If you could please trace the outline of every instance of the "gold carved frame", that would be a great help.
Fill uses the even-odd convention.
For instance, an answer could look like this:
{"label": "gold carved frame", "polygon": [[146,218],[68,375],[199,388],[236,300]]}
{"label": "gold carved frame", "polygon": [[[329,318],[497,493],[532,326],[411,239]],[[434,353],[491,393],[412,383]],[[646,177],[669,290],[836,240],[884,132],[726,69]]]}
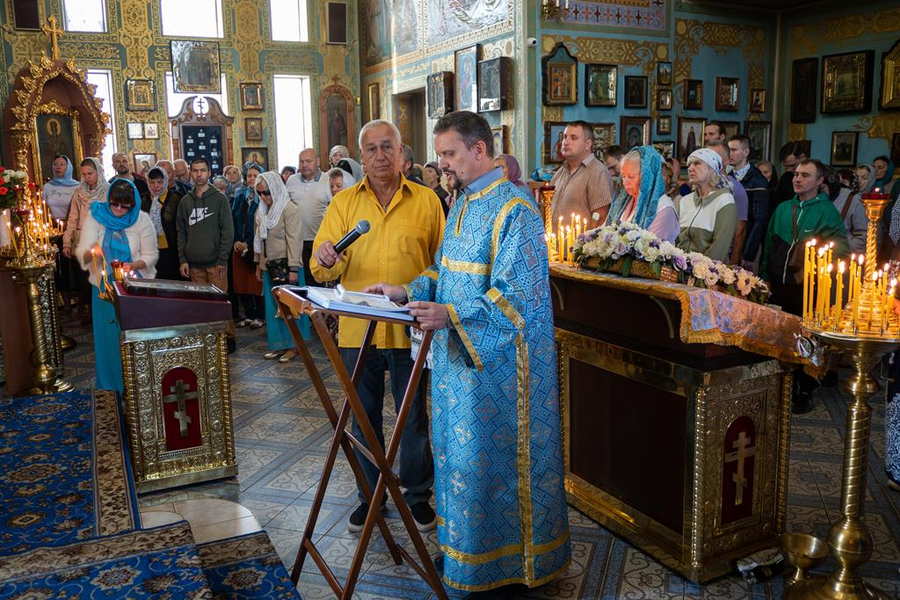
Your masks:
{"label": "gold carved frame", "polygon": [[31,150],[34,181],[43,182],[44,178],[41,165],[39,142],[39,134],[37,125],[38,117],[45,115],[52,115],[65,116],[72,119],[72,130],[74,155],[71,159],[75,165],[79,165],[84,158],[81,143],[80,112],[76,109],[70,109],[61,105],[54,100],[38,106],[32,118],[32,141]]}
{"label": "gold carved frame", "polygon": [[898,41],[889,52],[883,56],[881,96],[880,101],[880,106],[882,110],[893,109],[900,109],[900,41]]}

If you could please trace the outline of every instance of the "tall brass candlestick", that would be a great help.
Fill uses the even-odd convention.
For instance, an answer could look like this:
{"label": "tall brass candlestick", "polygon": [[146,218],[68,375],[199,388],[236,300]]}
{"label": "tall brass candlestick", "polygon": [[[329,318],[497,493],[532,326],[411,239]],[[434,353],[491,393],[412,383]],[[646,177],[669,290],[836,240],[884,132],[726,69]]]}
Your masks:
{"label": "tall brass candlestick", "polygon": [[[857,375],[846,384],[854,397],[847,409],[847,423],[842,474],[841,504],[842,516],[830,529],[827,539],[828,544],[840,567],[825,577],[804,578],[788,587],[784,598],[795,600],[825,599],[840,600],[860,600],[887,599],[886,595],[866,583],[859,570],[870,558],[874,545],[872,536],[863,519],[870,440],[871,410],[868,400],[872,393],[869,383],[871,369],[886,354],[900,348],[900,332],[896,329],[896,315],[883,315],[884,305],[878,306],[876,299],[876,282],[872,275],[877,271],[876,254],[877,224],[888,201],[887,194],[866,194],[862,199],[868,219],[866,263],[864,282],[859,301],[860,321],[871,322],[873,316],[878,323],[891,321],[894,325],[862,328],[855,332],[838,324],[833,327],[820,327],[810,320],[804,321],[804,330],[825,344],[852,359]],[[844,320],[852,318],[845,314]]]}

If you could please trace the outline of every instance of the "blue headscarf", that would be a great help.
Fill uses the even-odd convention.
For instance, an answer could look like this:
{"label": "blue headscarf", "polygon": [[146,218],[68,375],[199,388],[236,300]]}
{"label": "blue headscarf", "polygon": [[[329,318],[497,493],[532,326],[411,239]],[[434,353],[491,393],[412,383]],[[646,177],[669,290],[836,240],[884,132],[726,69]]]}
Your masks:
{"label": "blue headscarf", "polygon": [[[97,222],[105,227],[105,231],[101,246],[111,276],[111,264],[114,259],[123,262],[132,262],[131,249],[125,231],[137,222],[140,212],[140,197],[136,186],[129,180],[115,178],[110,184],[106,202],[95,202],[90,205],[91,215]],[[134,198],[134,205],[125,215],[118,217],[113,214],[109,204],[109,196],[116,185],[124,180],[131,188]]]}
{"label": "blue headscarf", "polygon": [[59,155],[54,158],[54,162],[58,158],[63,158],[66,160],[67,166],[64,176],[61,178],[54,177],[49,181],[55,185],[66,187],[72,187],[80,185],[80,182],[72,178],[73,172],[73,165],[70,159],[64,155]]}
{"label": "blue headscarf", "polygon": [[[630,221],[642,228],[648,229],[656,215],[659,198],[665,194],[665,188],[662,176],[662,158],[659,152],[653,146],[640,146],[631,151],[640,153],[641,159],[640,182],[639,195],[636,201],[635,214]],[[623,189],[613,202],[610,209],[607,222],[614,223],[620,219],[630,198],[629,194]]]}

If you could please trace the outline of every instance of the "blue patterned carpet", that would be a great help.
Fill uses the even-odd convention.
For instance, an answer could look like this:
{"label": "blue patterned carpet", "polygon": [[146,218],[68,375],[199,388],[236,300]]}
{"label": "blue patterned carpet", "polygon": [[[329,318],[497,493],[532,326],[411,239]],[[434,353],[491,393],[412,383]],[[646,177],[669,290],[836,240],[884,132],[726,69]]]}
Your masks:
{"label": "blue patterned carpet", "polygon": [[130,468],[122,451],[123,434],[112,393],[98,393],[96,405],[88,392],[71,392],[66,394],[15,398],[0,398],[0,541],[0,556],[19,552],[39,546],[60,546],[92,538],[137,529],[140,525]]}
{"label": "blue patterned carpet", "polygon": [[198,545],[198,551],[212,592],[230,600],[259,599],[300,598],[297,593],[280,558],[271,543],[267,534],[263,531],[225,540]]}
{"label": "blue patterned carpet", "polygon": [[130,532],[53,548],[39,548],[14,556],[0,559],[0,598],[98,598],[137,599],[150,598],[207,599],[212,597],[188,524],[182,522],[164,527]]}

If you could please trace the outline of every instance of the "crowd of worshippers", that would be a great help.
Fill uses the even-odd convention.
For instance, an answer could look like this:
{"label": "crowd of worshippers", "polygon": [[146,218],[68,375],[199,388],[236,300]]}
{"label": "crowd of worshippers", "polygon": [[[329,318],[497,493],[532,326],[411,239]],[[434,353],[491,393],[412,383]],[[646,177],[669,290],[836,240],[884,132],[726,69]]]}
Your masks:
{"label": "crowd of worshippers", "polygon": [[[552,219],[568,223],[570,214],[589,216],[589,228],[619,221],[631,221],[688,252],[699,252],[714,259],[751,270],[768,282],[771,290],[770,302],[793,314],[802,314],[802,247],[813,237],[821,243],[834,243],[835,257],[865,254],[868,223],[861,196],[876,189],[891,196],[877,229],[879,265],[900,253],[900,185],[894,182],[894,165],[887,156],[879,156],[870,163],[838,170],[807,154],[801,142],[789,142],[780,149],[781,175],[774,164],[765,160],[753,164],[749,158],[755,151],[748,136],[739,134],[726,138],[725,126],[713,121],[705,124],[703,146],[692,151],[683,163],[678,158],[664,157],[651,145],[627,149],[614,145],[595,151],[591,124],[581,121],[568,123],[559,149],[564,161],[551,180],[554,189]],[[800,413],[812,410],[812,394],[819,382],[803,374],[795,380],[794,411]],[[830,369],[823,383],[831,386],[837,383],[836,370]]]}

